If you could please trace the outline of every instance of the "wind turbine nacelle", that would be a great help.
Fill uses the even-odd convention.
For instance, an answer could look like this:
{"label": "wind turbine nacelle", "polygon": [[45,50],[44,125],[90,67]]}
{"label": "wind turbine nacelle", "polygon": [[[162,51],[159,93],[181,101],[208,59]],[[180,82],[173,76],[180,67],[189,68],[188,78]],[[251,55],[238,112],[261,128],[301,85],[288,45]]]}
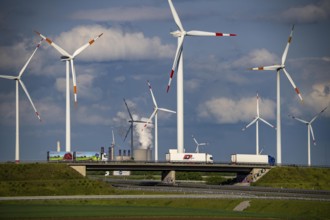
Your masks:
{"label": "wind turbine nacelle", "polygon": [[185,32],[182,32],[178,30],[177,31],[171,32],[170,33],[172,36],[177,37],[182,37],[180,36],[185,35]]}
{"label": "wind turbine nacelle", "polygon": [[73,59],[71,57],[65,56],[61,56],[61,61],[67,61]]}

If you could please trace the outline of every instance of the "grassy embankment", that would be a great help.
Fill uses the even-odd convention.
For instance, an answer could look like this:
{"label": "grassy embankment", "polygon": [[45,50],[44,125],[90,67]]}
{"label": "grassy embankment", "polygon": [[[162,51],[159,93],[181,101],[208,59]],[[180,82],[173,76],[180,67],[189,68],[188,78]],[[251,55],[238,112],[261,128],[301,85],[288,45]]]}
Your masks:
{"label": "grassy embankment", "polygon": [[114,193],[114,189],[107,184],[101,181],[93,181],[83,177],[80,174],[64,164],[0,164],[0,196],[10,196],[55,195],[89,195],[110,194]]}
{"label": "grassy embankment", "polygon": [[297,167],[276,167],[271,169],[267,174],[255,183],[251,184],[254,186],[263,186],[277,188],[293,188],[302,189],[325,190],[330,190],[330,168],[319,168]]}

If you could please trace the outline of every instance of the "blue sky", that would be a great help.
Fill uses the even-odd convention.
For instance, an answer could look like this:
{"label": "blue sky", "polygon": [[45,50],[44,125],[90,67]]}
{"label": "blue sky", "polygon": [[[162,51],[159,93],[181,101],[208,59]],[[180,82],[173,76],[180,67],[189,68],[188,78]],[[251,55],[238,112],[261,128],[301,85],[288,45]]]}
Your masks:
{"label": "blue sky", "polygon": [[[281,74],[282,126],[282,164],[307,164],[307,126],[288,117],[289,113],[308,121],[330,103],[330,46],[329,42],[330,6],[329,1],[220,1],[216,0],[194,1],[172,1],[186,30],[201,30],[236,34],[239,36],[218,38],[206,37],[187,37],[184,44],[185,128],[185,150],[192,153],[196,147],[191,135],[201,142],[210,142],[202,151],[213,154],[215,161],[228,162],[232,153],[255,153],[255,125],[243,132],[242,128],[256,116],[256,91],[261,98],[260,116],[275,125],[276,121],[276,73],[272,71],[251,71],[247,68],[279,63],[293,23],[295,27],[285,67],[305,98],[302,105],[285,75]],[[130,139],[123,143],[123,138],[129,126],[123,98],[127,100],[136,119],[148,118],[154,109],[146,81],[150,81],[159,106],[176,110],[176,74],[170,92],[165,93],[178,39],[171,37],[170,32],[177,30],[167,0],[113,1],[30,1],[4,0],[0,11],[0,75],[17,75],[40,39],[33,31],[37,30],[71,53],[99,34],[104,33],[102,37],[78,56],[75,60],[78,88],[78,108],[71,107],[72,151],[96,151],[102,146],[108,147],[112,143],[111,130],[114,130],[118,149],[129,149]],[[42,118],[42,122],[38,121],[24,93],[20,88],[20,161],[45,161],[47,151],[56,149],[56,141],[60,140],[63,150],[65,143],[65,64],[59,60],[58,52],[44,42],[35,55],[22,78]],[[15,145],[15,83],[0,78],[0,161],[13,161]],[[330,108],[313,123],[317,145],[311,151],[313,165],[330,165]],[[159,159],[164,161],[167,150],[176,147],[176,115],[159,113]],[[265,154],[276,156],[276,130],[260,123],[260,146]],[[153,145],[153,130],[149,129],[142,134],[138,126],[135,138],[136,147]]]}

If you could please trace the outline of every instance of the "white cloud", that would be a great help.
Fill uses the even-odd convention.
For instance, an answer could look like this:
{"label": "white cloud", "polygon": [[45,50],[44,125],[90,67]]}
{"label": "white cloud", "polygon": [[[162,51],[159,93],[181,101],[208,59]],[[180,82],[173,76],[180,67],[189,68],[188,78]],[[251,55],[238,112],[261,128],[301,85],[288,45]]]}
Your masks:
{"label": "white cloud", "polygon": [[134,22],[138,21],[151,20],[161,20],[165,19],[170,18],[170,14],[167,8],[161,8],[149,6],[141,6],[139,7],[116,7],[99,9],[89,10],[83,10],[75,12],[72,16],[73,19],[83,20],[100,21],[115,21],[119,22],[121,21],[125,22],[130,21]]}
{"label": "white cloud", "polygon": [[[203,119],[215,120],[218,123],[229,123],[248,122],[252,120],[256,115],[256,97],[247,98],[243,98],[239,100],[234,100],[224,97],[214,98],[207,101],[199,105],[198,110],[198,116]],[[259,103],[260,105],[260,116],[265,119],[275,119],[275,102],[271,100],[267,99],[261,99]]]}
{"label": "white cloud", "polygon": [[126,79],[126,77],[124,76],[119,76],[115,78],[114,77],[114,81],[120,83],[124,82]]}
{"label": "white cloud", "polygon": [[[65,119],[64,112],[61,108],[61,106],[58,106],[52,99],[46,98],[39,100],[33,98],[35,97],[31,97],[38,112],[41,118],[43,124],[55,123],[64,122]],[[20,120],[21,126],[28,124],[37,125],[35,124],[40,124],[38,119],[35,114],[33,109],[30,103],[25,95],[21,94],[19,102],[20,112]],[[9,96],[12,97],[12,100],[4,101],[6,100],[1,100],[0,105],[1,124],[9,125],[14,126],[16,118],[15,111],[16,107],[15,100],[15,95],[11,93]]]}
{"label": "white cloud", "polygon": [[221,81],[234,83],[240,85],[247,84],[251,83],[250,79],[245,75],[241,73],[249,68],[266,65],[272,65],[280,62],[280,58],[275,54],[270,52],[264,48],[259,49],[255,49],[244,55],[239,57],[235,60],[225,60],[216,56],[212,55],[204,59],[199,59],[194,61],[187,64],[191,70],[196,81],[191,81],[189,86],[193,86],[194,89],[197,89],[198,83],[197,85],[198,80],[204,79],[213,80],[221,80]]}
{"label": "white cloud", "polygon": [[90,106],[80,106],[77,108],[74,116],[80,124],[92,125],[96,125],[98,126],[102,125],[109,126],[112,124],[112,119],[109,117],[105,116],[107,111],[109,107],[101,105],[92,105]]}
{"label": "white cloud", "polygon": [[[97,100],[101,99],[102,93],[101,89],[93,86],[94,79],[96,78],[96,75],[86,74],[77,74],[77,91],[78,103],[80,98],[86,98],[90,100]],[[64,97],[66,93],[66,78],[57,78],[55,81],[55,86],[56,90],[60,92]],[[72,80],[70,80],[70,97],[72,97],[73,91],[73,87]]]}
{"label": "white cloud", "polygon": [[35,102],[36,107],[38,110],[40,114],[40,116],[44,124],[48,124],[53,123],[51,124],[61,123],[65,124],[65,110],[63,109],[63,105],[59,105],[50,98],[45,98],[36,103]]}
{"label": "white cloud", "polygon": [[244,56],[237,60],[233,62],[233,65],[237,67],[247,68],[251,67],[250,68],[258,66],[265,66],[272,65],[276,63],[279,63],[280,61],[277,55],[268,51],[267,49],[263,48],[259,49],[256,49],[250,52],[245,56]]}
{"label": "white cloud", "polygon": [[330,62],[330,57],[322,57],[322,60],[326,62]]}
{"label": "white cloud", "polygon": [[[32,54],[37,44],[37,42],[35,42],[35,43],[28,39],[23,39],[23,40],[13,45],[7,46],[1,46],[0,49],[1,53],[0,54],[0,67],[3,69],[9,70],[13,71],[14,68],[14,72],[8,72],[7,75],[14,75],[14,76],[18,75],[20,71],[23,67],[29,58]],[[26,71],[31,67],[31,64],[35,62],[35,56],[34,56],[31,61]]]}
{"label": "white cloud", "polygon": [[[124,60],[160,59],[172,57],[175,50],[174,45],[162,44],[162,43],[159,37],[148,38],[141,32],[128,33],[118,28],[109,28],[99,25],[92,25],[90,26],[79,26],[74,28],[69,31],[61,33],[59,36],[52,39],[55,43],[64,49],[69,53],[72,53],[91,39],[102,33],[104,34],[88,48],[77,56],[77,60],[89,62],[95,61],[104,62],[102,61]],[[60,55],[57,51],[51,48],[53,54]],[[46,33],[41,33],[49,37]]]}
{"label": "white cloud", "polygon": [[193,92],[199,89],[200,87],[201,81],[197,79],[193,79],[189,80],[185,80],[184,84],[185,82],[184,88],[186,92]]}
{"label": "white cloud", "polygon": [[[300,115],[304,113],[301,111],[307,110],[311,116],[317,113],[327,106],[330,105],[330,81],[326,81],[328,82],[315,83],[317,84],[312,85],[312,90],[308,95],[304,97],[304,102],[303,107],[305,108],[299,108],[299,110],[294,109],[296,108],[291,108],[291,112]],[[325,116],[330,117],[330,112],[328,109],[324,114]]]}
{"label": "white cloud", "polygon": [[93,85],[94,80],[96,77],[95,75],[87,74],[81,74],[77,76],[77,90],[78,98],[80,98],[80,97],[89,99],[94,100],[100,100],[102,95],[102,93],[101,89],[94,86]]}
{"label": "white cloud", "polygon": [[[55,86],[56,90],[60,92],[64,95],[66,94],[66,78],[57,78],[55,81]],[[72,86],[70,82],[70,84],[70,89]]]}
{"label": "white cloud", "polygon": [[325,20],[330,17],[329,16],[329,12],[330,6],[329,2],[325,1],[323,1],[316,4],[311,4],[303,6],[295,7],[290,8],[282,13],[279,17],[280,20],[283,20],[287,22],[294,23],[312,23],[319,22]]}

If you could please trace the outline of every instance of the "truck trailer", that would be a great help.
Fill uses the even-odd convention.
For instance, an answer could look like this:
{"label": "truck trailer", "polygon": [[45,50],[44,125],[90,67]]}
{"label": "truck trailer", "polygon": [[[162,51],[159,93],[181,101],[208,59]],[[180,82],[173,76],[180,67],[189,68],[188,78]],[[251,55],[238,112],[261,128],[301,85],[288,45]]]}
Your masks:
{"label": "truck trailer", "polygon": [[166,160],[167,162],[176,163],[213,163],[213,158],[211,154],[203,153],[180,153],[174,152],[170,150],[171,151],[167,154],[166,155]]}
{"label": "truck trailer", "polygon": [[269,155],[264,155],[246,154],[232,154],[231,157],[231,162],[234,164],[268,164],[272,166],[275,165],[275,158]]}

